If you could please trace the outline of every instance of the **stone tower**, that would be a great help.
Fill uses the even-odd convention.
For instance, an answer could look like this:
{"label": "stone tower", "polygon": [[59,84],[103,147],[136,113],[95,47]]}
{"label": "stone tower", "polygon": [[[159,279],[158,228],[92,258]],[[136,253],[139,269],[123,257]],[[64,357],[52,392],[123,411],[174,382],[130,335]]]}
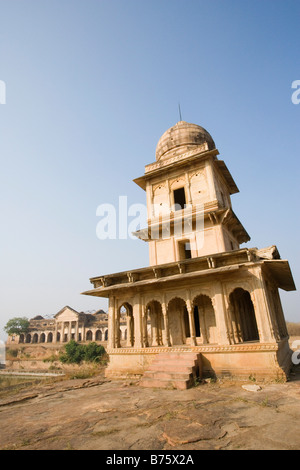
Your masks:
{"label": "stone tower", "polygon": [[[289,291],[296,289],[288,261],[281,258],[275,245],[264,249],[240,248],[240,244],[249,241],[249,236],[232,210],[231,195],[237,193],[238,189],[225,163],[217,158],[218,151],[210,134],[200,126],[180,121],[161,136],[156,149],[156,162],[146,165],[144,175],[134,180],[146,192],[148,215],[148,226],[135,234],[149,243],[150,266],[90,278],[93,288],[83,294],[109,298],[107,351],[111,359],[105,373],[111,377],[142,374],[144,386],[173,386],[186,389],[193,381],[189,373],[182,377],[178,371],[178,362],[185,368],[193,369],[195,374],[248,377],[286,377],[291,364],[291,351],[289,347],[287,330],[279,294],[279,288]],[[126,312],[127,340],[122,342],[120,327],[122,312]]]}
{"label": "stone tower", "polygon": [[211,136],[205,129],[198,125],[180,121],[164,133],[158,143],[156,150],[156,162],[145,166],[145,175],[134,180],[140,187],[146,191],[148,219],[148,227],[134,234],[149,243],[150,265],[157,265],[211,254],[239,249],[241,243],[249,241],[250,237],[232,210],[231,195],[239,191],[225,163],[216,157],[219,153]]}

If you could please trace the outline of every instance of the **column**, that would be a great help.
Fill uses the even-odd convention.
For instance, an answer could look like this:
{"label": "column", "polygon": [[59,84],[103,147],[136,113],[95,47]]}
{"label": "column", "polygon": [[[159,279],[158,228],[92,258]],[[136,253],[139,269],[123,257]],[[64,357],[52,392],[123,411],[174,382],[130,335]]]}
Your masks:
{"label": "column", "polygon": [[187,299],[186,304],[187,309],[188,313],[189,323],[191,339],[191,345],[196,345],[195,325],[194,322],[194,310],[192,305],[190,299]]}
{"label": "column", "polygon": [[214,310],[216,322],[217,330],[219,334],[220,344],[230,344],[230,329],[228,325],[227,317],[227,313],[225,303],[225,296],[221,282],[215,282],[215,294],[212,300],[212,303]]}
{"label": "column", "polygon": [[207,344],[208,342],[207,331],[205,315],[205,310],[203,306],[198,305],[198,311],[200,328],[200,332],[202,335],[203,340],[203,344]]}
{"label": "column", "polygon": [[142,320],[143,338],[143,343],[144,347],[149,347],[148,337],[147,324],[147,309],[143,304],[142,306]]}
{"label": "column", "polygon": [[121,347],[120,340],[120,311],[119,309],[115,311],[115,346],[116,348],[120,348]]}
{"label": "column", "polygon": [[68,343],[71,339],[71,335],[72,323],[70,320],[68,323],[68,337],[67,335]]}
{"label": "column", "polygon": [[75,324],[75,341],[78,341],[79,335],[79,321],[77,320]]}
{"label": "column", "polygon": [[108,348],[115,348],[115,297],[111,296],[110,298],[109,296],[109,303],[108,322]]}
{"label": "column", "polygon": [[163,345],[167,347],[170,347],[171,345],[170,340],[169,327],[168,314],[166,304],[164,301],[162,304],[162,311],[164,324],[163,335]]}
{"label": "column", "polygon": [[132,321],[131,316],[129,310],[127,309],[126,315],[126,319],[127,337],[127,341],[126,346],[128,347],[132,347],[132,339],[131,322]]}
{"label": "column", "polygon": [[151,346],[158,346],[158,339],[157,320],[157,312],[154,311],[154,308],[151,304],[150,311],[151,330],[152,342]]}
{"label": "column", "polygon": [[57,338],[58,326],[57,322],[55,320],[55,326],[54,335],[53,342],[55,343],[57,342]]}
{"label": "column", "polygon": [[61,336],[60,340],[63,344],[64,340],[64,323],[62,320],[61,325]]}
{"label": "column", "polygon": [[133,311],[135,336],[135,340],[134,347],[138,348],[142,348],[143,346],[143,342],[142,337],[143,339],[142,326],[142,306],[140,302],[140,297],[136,296],[134,300],[133,307]]}

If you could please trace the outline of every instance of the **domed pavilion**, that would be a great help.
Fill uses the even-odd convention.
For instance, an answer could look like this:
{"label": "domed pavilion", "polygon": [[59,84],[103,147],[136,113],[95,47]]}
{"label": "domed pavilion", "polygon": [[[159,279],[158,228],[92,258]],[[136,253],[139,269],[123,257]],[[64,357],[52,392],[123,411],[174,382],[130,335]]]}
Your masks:
{"label": "domed pavilion", "polygon": [[[288,261],[281,259],[276,246],[261,249],[240,247],[251,239],[246,230],[233,211],[231,197],[239,191],[224,161],[218,158],[219,153],[210,134],[202,126],[180,121],[161,135],[156,148],[156,161],[145,166],[145,174],[133,181],[146,193],[148,223],[146,227],[134,234],[149,245],[149,266],[114,274],[102,275],[89,279],[94,288],[83,294],[109,298],[109,320],[108,351],[110,359],[106,373],[108,377],[140,375],[142,386],[186,388],[193,385],[195,377],[217,376],[271,378],[286,377],[290,370],[291,360],[287,329],[278,289],[296,290]],[[127,325],[127,344],[120,345],[120,320],[122,311],[126,311]]]}

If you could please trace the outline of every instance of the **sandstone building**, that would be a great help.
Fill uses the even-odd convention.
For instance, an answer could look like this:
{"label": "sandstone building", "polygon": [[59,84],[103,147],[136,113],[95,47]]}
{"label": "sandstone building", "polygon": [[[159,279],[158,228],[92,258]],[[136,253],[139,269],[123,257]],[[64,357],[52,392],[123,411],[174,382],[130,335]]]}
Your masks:
{"label": "sandstone building", "polygon": [[[93,289],[83,294],[109,298],[108,329],[108,350],[110,362],[106,372],[108,376],[132,374],[145,374],[141,384],[152,386],[166,383],[185,388],[197,373],[249,377],[269,377],[286,376],[291,364],[287,330],[278,290],[296,290],[288,261],[281,259],[276,246],[263,249],[239,247],[251,239],[232,209],[231,197],[238,189],[224,161],[218,159],[219,153],[210,134],[200,126],[181,121],[162,134],[156,149],[156,162],[146,165],[144,175],[134,180],[146,193],[148,217],[148,226],[135,234],[149,244],[150,266],[92,278]],[[121,312],[126,309],[127,343],[125,347],[121,343],[120,330]]]}
{"label": "sandstone building", "polygon": [[[16,335],[11,335],[8,337],[7,344],[13,344],[66,343],[72,339],[79,342],[91,341],[104,342],[108,340],[108,314],[101,309],[93,314],[78,312],[69,306],[65,306],[52,318],[44,318],[40,315],[33,318],[30,321],[28,330],[26,334]],[[120,330],[120,338],[126,340],[127,335],[126,324],[126,318],[121,313]]]}

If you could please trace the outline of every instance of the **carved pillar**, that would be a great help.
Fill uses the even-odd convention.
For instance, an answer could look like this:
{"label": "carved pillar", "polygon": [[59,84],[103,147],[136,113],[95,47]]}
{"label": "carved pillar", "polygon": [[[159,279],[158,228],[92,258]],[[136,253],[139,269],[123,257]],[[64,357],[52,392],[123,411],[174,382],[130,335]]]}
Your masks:
{"label": "carved pillar", "polygon": [[162,310],[164,326],[163,333],[163,345],[167,347],[170,347],[171,345],[170,340],[169,325],[168,314],[166,304],[164,301],[162,304]]}
{"label": "carved pillar", "polygon": [[116,348],[120,348],[121,347],[120,340],[120,309],[119,309],[115,311],[115,346]]}
{"label": "carved pillar", "polygon": [[126,346],[128,347],[132,347],[132,317],[128,308],[126,310],[126,321],[127,335]]}
{"label": "carved pillar", "polygon": [[206,318],[205,314],[205,310],[204,306],[198,305],[197,306],[198,310],[200,329],[201,334],[202,332],[203,344],[208,344],[209,342],[207,333]]}
{"label": "carved pillar", "polygon": [[134,326],[134,347],[138,348],[142,348],[143,346],[143,342],[142,321],[142,306],[140,300],[140,296],[136,296],[134,300],[133,308]]}
{"label": "carved pillar", "polygon": [[151,311],[150,315],[152,334],[152,346],[158,346],[158,336],[157,317],[157,312],[155,311],[153,306],[151,306]]}
{"label": "carved pillar", "polygon": [[109,298],[109,302],[108,323],[108,348],[112,348],[111,349],[115,348],[115,297],[111,296]]}
{"label": "carved pillar", "polygon": [[260,342],[276,342],[276,339],[271,317],[269,306],[266,298],[265,285],[264,280],[262,276],[261,268],[260,267],[256,268],[249,268],[249,270],[253,276],[255,280],[253,282],[254,286],[254,290],[250,293],[252,302],[254,307],[255,315],[258,329],[259,333]]}
{"label": "carved pillar", "polygon": [[142,319],[143,337],[143,341],[144,347],[149,347],[148,337],[147,322],[147,307],[144,307],[143,305],[142,312]]}
{"label": "carved pillar", "polygon": [[191,345],[196,345],[195,322],[194,324],[194,311],[193,306],[190,299],[187,299],[186,304],[187,309],[188,313],[189,323],[191,339]]}
{"label": "carved pillar", "polygon": [[215,294],[212,300],[212,303],[214,310],[216,322],[217,330],[219,333],[219,339],[221,344],[231,344],[230,337],[230,328],[228,324],[227,314],[225,302],[225,298],[222,285],[219,281],[218,283],[215,283]]}

